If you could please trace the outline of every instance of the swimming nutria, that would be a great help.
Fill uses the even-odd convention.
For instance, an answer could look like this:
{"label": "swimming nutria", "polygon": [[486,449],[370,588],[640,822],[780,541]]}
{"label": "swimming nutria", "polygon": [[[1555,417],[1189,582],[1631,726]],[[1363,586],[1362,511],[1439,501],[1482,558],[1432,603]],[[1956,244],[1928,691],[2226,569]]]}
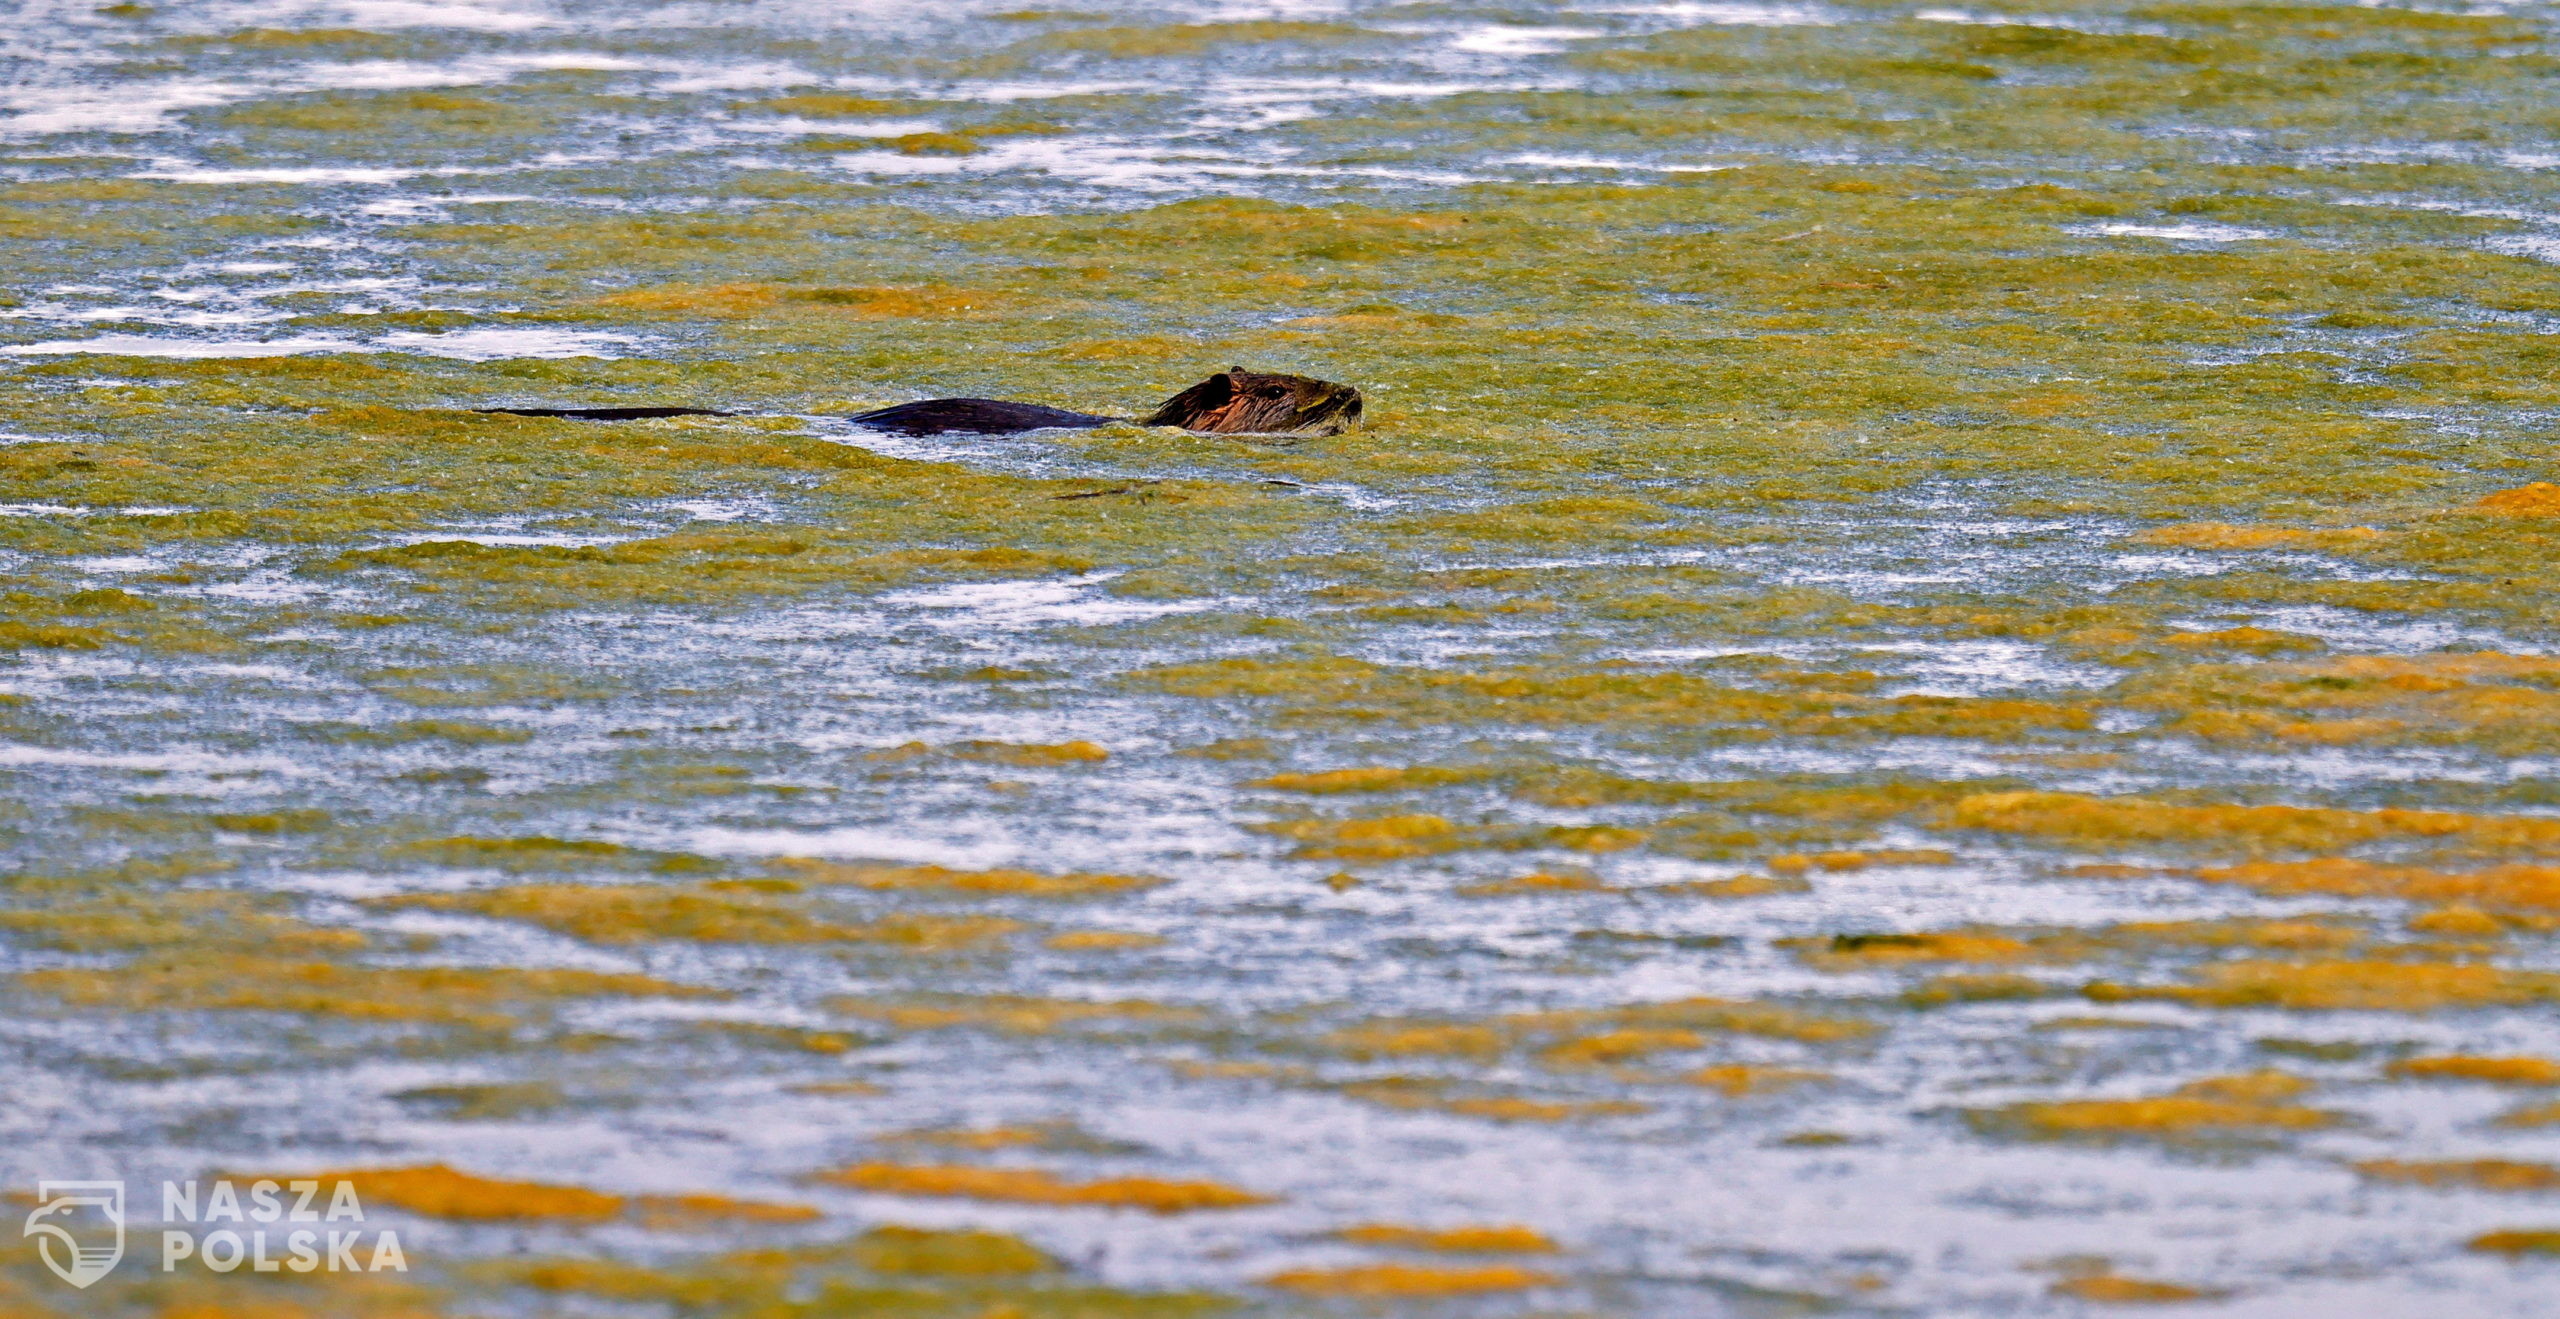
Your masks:
{"label": "swimming nutria", "polygon": [[[1147,426],[1173,426],[1197,432],[1224,434],[1279,434],[1313,437],[1338,435],[1360,419],[1363,401],[1357,388],[1300,376],[1256,373],[1238,366],[1185,389],[1136,424]],[[1121,419],[998,400],[963,398],[927,400],[880,409],[849,418],[854,424],[905,435],[929,435],[950,432],[1006,434],[1045,428],[1091,428]]]}
{"label": "swimming nutria", "polygon": [[[1359,422],[1363,400],[1357,388],[1301,376],[1257,373],[1236,367],[1187,388],[1136,423],[1143,426],[1173,426],[1201,433],[1282,435],[1319,437],[1339,434]],[[951,398],[901,404],[852,416],[849,422],[910,437],[946,433],[1011,434],[1040,429],[1097,427],[1123,420],[1032,404],[973,398]],[[476,412],[522,416],[607,421],[694,415],[737,415],[714,410],[677,407],[607,407],[603,408],[481,408]]]}

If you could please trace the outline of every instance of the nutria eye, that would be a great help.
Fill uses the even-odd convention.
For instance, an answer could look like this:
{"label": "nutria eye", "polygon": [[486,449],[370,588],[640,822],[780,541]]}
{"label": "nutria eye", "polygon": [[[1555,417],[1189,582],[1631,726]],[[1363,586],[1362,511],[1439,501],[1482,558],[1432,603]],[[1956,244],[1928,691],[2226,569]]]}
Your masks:
{"label": "nutria eye", "polygon": [[1277,387],[1269,387],[1260,392],[1261,398],[1277,400],[1285,396],[1286,391]]}

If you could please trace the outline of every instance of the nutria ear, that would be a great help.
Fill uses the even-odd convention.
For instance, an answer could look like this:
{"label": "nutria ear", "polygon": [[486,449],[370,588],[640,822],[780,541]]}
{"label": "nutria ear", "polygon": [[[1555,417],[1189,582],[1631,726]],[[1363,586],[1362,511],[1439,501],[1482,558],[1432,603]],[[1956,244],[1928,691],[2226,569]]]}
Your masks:
{"label": "nutria ear", "polygon": [[1219,374],[1207,378],[1167,400],[1153,413],[1138,422],[1144,426],[1173,426],[1189,428],[1194,421],[1226,405],[1235,397],[1235,386],[1230,374]]}

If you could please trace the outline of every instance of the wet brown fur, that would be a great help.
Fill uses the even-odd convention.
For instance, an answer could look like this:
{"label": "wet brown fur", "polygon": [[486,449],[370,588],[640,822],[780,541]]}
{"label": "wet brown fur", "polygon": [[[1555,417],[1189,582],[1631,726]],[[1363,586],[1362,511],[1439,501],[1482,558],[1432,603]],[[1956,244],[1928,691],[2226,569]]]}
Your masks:
{"label": "wet brown fur", "polygon": [[1363,400],[1357,388],[1301,376],[1257,373],[1236,367],[1211,377],[1174,396],[1138,423],[1147,426],[1174,426],[1197,432],[1224,434],[1271,434],[1316,437],[1340,434],[1359,422]]}
{"label": "wet brown fur", "polygon": [[[1357,388],[1301,376],[1256,373],[1237,367],[1200,382],[1169,399],[1138,425],[1173,426],[1200,433],[1319,437],[1339,434],[1359,423],[1363,398]],[[1111,424],[1119,419],[1031,404],[976,398],[949,398],[900,404],[849,417],[850,422],[880,430],[917,436],[947,433],[1013,434],[1042,429],[1082,429]],[[478,412],[597,421],[616,421],[692,415],[737,415],[703,408],[654,407],[482,408]]]}

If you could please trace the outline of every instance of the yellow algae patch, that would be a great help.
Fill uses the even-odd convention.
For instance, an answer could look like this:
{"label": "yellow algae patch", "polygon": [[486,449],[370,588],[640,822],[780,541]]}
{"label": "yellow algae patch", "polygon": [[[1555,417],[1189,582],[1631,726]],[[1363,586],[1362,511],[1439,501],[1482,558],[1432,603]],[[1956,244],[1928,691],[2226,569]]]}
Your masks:
{"label": "yellow algae patch", "polygon": [[1002,1149],[1048,1147],[1062,1144],[1062,1137],[1072,1136],[1071,1128],[1046,1124],[966,1129],[926,1129],[888,1133],[876,1138],[885,1143],[911,1143],[990,1152]]}
{"label": "yellow algae patch", "polygon": [[1509,897],[1572,892],[1618,892],[1591,875],[1540,872],[1506,879],[1480,882],[1459,886],[1454,891],[1458,896],[1472,898]]}
{"label": "yellow algae patch", "polygon": [[1458,826],[1437,815],[1415,814],[1347,819],[1314,819],[1260,824],[1251,827],[1296,841],[1299,845],[1289,855],[1306,859],[1389,860],[1445,852],[1465,845]]}
{"label": "yellow algae patch", "polygon": [[1522,1032],[1567,1032],[1605,1026],[1654,1027],[1770,1036],[1812,1043],[1838,1042],[1865,1036],[1876,1030],[1872,1024],[1854,1019],[1823,1016],[1777,1005],[1702,997],[1599,1009],[1582,1009],[1516,1014],[1497,1019],[1504,1028]]}
{"label": "yellow algae patch", "polygon": [[1372,1223],[1343,1228],[1332,1234],[1339,1240],[1355,1244],[1455,1253],[1554,1253],[1560,1249],[1553,1241],[1533,1229],[1518,1225],[1480,1225],[1438,1229]]}
{"label": "yellow algae patch", "polygon": [[654,938],[731,942],[806,942],[851,937],[847,929],[818,922],[796,908],[752,892],[656,886],[542,884],[444,894],[411,895],[375,900],[383,908],[458,912],[530,923],[593,942],[631,943]]}
{"label": "yellow algae patch", "polygon": [[903,1029],[980,1028],[1025,1035],[1047,1034],[1067,1025],[1101,1021],[1176,1023],[1200,1020],[1199,1011],[1141,1000],[1077,1000],[1008,995],[977,997],[947,996],[898,1002],[845,998],[829,1000],[835,1010]]}
{"label": "yellow algae patch", "polygon": [[901,866],[839,863],[807,858],[783,858],[772,863],[776,870],[810,884],[849,885],[879,891],[942,893],[967,896],[1065,898],[1100,897],[1142,891],[1167,882],[1159,877],[1094,873],[1047,874],[1019,869],[955,870],[933,865]]}
{"label": "yellow algae patch", "polygon": [[2463,684],[2485,680],[2551,685],[2560,682],[2560,656],[2507,654],[2496,650],[2416,655],[2355,655],[2281,668],[2277,672],[2296,672],[2315,677],[2343,678],[2401,691],[2427,693],[2451,690]]}
{"label": "yellow algae patch", "polygon": [[391,1168],[344,1170],[306,1175],[324,1182],[352,1182],[362,1202],[384,1204],[426,1216],[469,1221],[515,1221],[538,1220],[603,1221],[620,1215],[628,1202],[623,1196],[575,1186],[485,1178],[440,1164]]}
{"label": "yellow algae patch", "polygon": [[1161,936],[1136,932],[1104,930],[1064,931],[1044,939],[1044,946],[1055,950],[1074,952],[1139,950],[1163,946],[1169,941]]}
{"label": "yellow algae patch", "polygon": [[2252,948],[2292,951],[2337,951],[2360,943],[2366,935],[2359,927],[2313,920],[2239,920],[2130,923],[2089,930],[2068,930],[2023,936],[1983,930],[1894,934],[1864,934],[1776,941],[1810,965],[1829,971],[1848,971],[1907,963],[1938,962],[2000,963],[2030,960],[2048,962],[2083,960],[2112,951],[2143,951],[2159,948]]}
{"label": "yellow algae patch", "polygon": [[[961,134],[936,131],[922,131],[879,140],[902,154],[920,156],[964,156],[976,154],[983,149],[975,138]],[[811,146],[819,145],[824,139],[811,139]]]}
{"label": "yellow algae patch", "polygon": [[[1906,1004],[1919,1008],[1931,1008],[1963,1003],[2030,1000],[2055,992],[2054,986],[2028,976],[2012,974],[1984,973],[1980,974],[1946,974],[1932,977],[1905,991],[1902,997]],[[2043,1023],[2039,1028],[2052,1028],[2053,1023]]]}
{"label": "yellow algae patch", "polygon": [[2481,851],[2560,851],[2560,818],[2482,815],[2393,808],[2367,811],[2291,806],[2185,805],[2136,797],[2103,798],[2060,792],[2024,791],[1970,795],[1957,801],[1943,821],[1950,827],[2024,834],[2052,842],[2090,847],[2171,844],[2250,851],[2330,851],[2367,842],[2430,838]]}
{"label": "yellow algae patch", "polygon": [[1514,1095],[1452,1094],[1449,1081],[1426,1077],[1388,1077],[1342,1084],[1332,1088],[1346,1097],[1404,1111],[1435,1111],[1501,1122],[1560,1122],[1598,1117],[1635,1115],[1651,1111],[1647,1105],[1621,1101],[1557,1101],[1533,1099]]}
{"label": "yellow algae patch", "polygon": [[2084,943],[2097,947],[2139,950],[2152,947],[2247,948],[2301,952],[2335,952],[2363,942],[2368,934],[2359,926],[2318,919],[2242,919],[2127,923],[2085,932],[2067,932],[2037,940],[2040,947],[2063,949]]}
{"label": "yellow algae patch", "polygon": [[1593,1117],[1637,1115],[1651,1110],[1645,1104],[1617,1101],[1566,1102],[1532,1100],[1516,1097],[1460,1097],[1446,1099],[1433,1106],[1449,1113],[1498,1121],[1558,1122]]}
{"label": "yellow algae patch", "polygon": [[2089,999],[2105,1002],[2157,999],[2213,1007],[2424,1012],[2447,1008],[2521,1005],[2560,999],[2560,974],[2513,971],[2477,964],[2364,960],[2284,962],[2250,960],[2209,965],[2199,971],[2200,984],[2152,988],[2097,982],[2083,988]]}
{"label": "yellow algae patch", "polygon": [[1781,1006],[1719,999],[1699,998],[1619,1007],[1509,1014],[1481,1022],[1372,1021],[1334,1031],[1320,1041],[1327,1049],[1358,1059],[1441,1056],[1490,1060],[1516,1046],[1544,1042],[1543,1060],[1556,1067],[1609,1066],[1660,1051],[1700,1047],[1708,1033],[1756,1034],[1816,1043],[1844,1041],[1870,1033],[1874,1027],[1862,1021],[1816,1015]]}
{"label": "yellow algae patch", "polygon": [[2109,1272],[2062,1279],[2048,1289],[2053,1296],[2101,1304],[2168,1304],[2215,1299],[2229,1293],[2167,1282],[2129,1277]]}
{"label": "yellow algae patch", "polygon": [[1956,859],[1953,853],[1938,849],[1882,849],[1863,851],[1838,851],[1808,854],[1782,854],[1768,858],[1763,864],[1779,875],[1800,875],[1810,871],[1849,872],[1876,866],[1906,865],[1935,866],[1953,864]]}
{"label": "yellow algae patch", "polygon": [[2547,1254],[2560,1255],[2560,1229],[2525,1230],[2507,1229],[2482,1234],[2465,1243],[2468,1249],[2485,1253],[2518,1254]]}
{"label": "yellow algae patch", "polygon": [[2361,928],[2310,919],[2178,919],[2174,922],[2133,922],[2090,930],[2061,930],[2035,935],[2013,935],[1995,930],[1952,930],[1911,935],[1834,935],[1826,940],[1777,940],[1777,944],[1824,971],[1849,971],[1901,963],[2013,963],[2017,960],[2082,960],[2114,950],[2149,950],[2153,948],[2268,948],[2296,953],[2331,953],[2364,942]]}
{"label": "yellow algae patch", "polygon": [[152,892],[120,895],[32,909],[0,912],[0,930],[12,931],[37,946],[76,952],[133,951],[182,947],[202,951],[225,949],[275,956],[315,955],[358,950],[368,943],[360,931],[315,926],[265,910],[262,899],[231,892]]}
{"label": "yellow algae patch", "polygon": [[1334,1051],[1356,1059],[1431,1056],[1490,1058],[1501,1054],[1510,1042],[1503,1032],[1485,1025],[1370,1023],[1337,1031],[1325,1037],[1323,1043]]}
{"label": "yellow algae patch", "polygon": [[2448,872],[2416,867],[2382,865],[2346,858],[2326,858],[2294,862],[2264,862],[2196,870],[2193,877],[2207,882],[2236,884],[2278,895],[2320,894],[2350,897],[2400,899],[2432,903],[2458,903],[2493,909],[2560,912],[2560,867],[2513,864],[2469,872]]}
{"label": "yellow algae patch", "polygon": [[709,1221],[782,1224],[815,1221],[824,1216],[817,1208],[805,1205],[743,1200],[705,1193],[673,1195],[644,1195],[630,1198],[631,1211],[643,1224],[654,1227],[686,1227]]}
{"label": "yellow algae patch", "polygon": [[1057,1269],[1058,1262],[1036,1247],[1010,1234],[980,1230],[938,1230],[885,1224],[865,1232],[852,1246],[853,1259],[863,1268],[882,1274],[964,1277],[1017,1276]]}
{"label": "yellow algae patch", "polygon": [[1070,1183],[1045,1170],[961,1166],[869,1163],[820,1174],[820,1180],[881,1194],[976,1199],[1042,1205],[1139,1209],[1159,1215],[1276,1203],[1275,1199],[1215,1182],[1163,1180],[1133,1177]]}
{"label": "yellow algae patch", "polygon": [[1179,1059],[1166,1061],[1166,1065],[1178,1075],[1191,1079],[1214,1080],[1269,1080],[1295,1082],[1311,1081],[1315,1075],[1311,1069],[1302,1066],[1256,1061]]}
{"label": "yellow algae patch", "polygon": [[1726,1064],[1703,1068],[1686,1074],[1682,1079],[1692,1084],[1716,1090],[1730,1097],[1738,1098],[1754,1094],[1789,1089],[1831,1080],[1831,1074],[1819,1071],[1773,1066]]}
{"label": "yellow algae patch", "polygon": [[1282,773],[1249,782],[1244,786],[1318,795],[1415,790],[1468,782],[1486,777],[1485,772],[1425,766],[1421,767],[1365,767],[1306,773]]}
{"label": "yellow algae patch", "polygon": [[1809,964],[1830,970],[1852,970],[1867,966],[1940,961],[1977,962],[2006,962],[2032,958],[2037,952],[2028,942],[2011,936],[1987,933],[1948,932],[1944,933],[1834,935],[1827,939],[1808,938],[1780,940],[1777,945],[1789,949]]}
{"label": "yellow algae patch", "polygon": [[827,118],[852,118],[868,116],[892,116],[912,113],[918,108],[916,102],[868,97],[837,93],[815,93],[789,96],[759,102],[738,104],[738,109]]}
{"label": "yellow algae patch", "polygon": [[2483,497],[2472,506],[2476,509],[2509,518],[2560,518],[2560,484],[2538,482],[2517,488],[2493,493]]}
{"label": "yellow algae patch", "polygon": [[1645,830],[1603,825],[1599,826],[1553,826],[1536,834],[1537,840],[1546,845],[1593,853],[1604,853],[1624,850],[1642,845],[1651,835]]}
{"label": "yellow algae patch", "polygon": [[707,1019],[689,1023],[687,1028],[698,1035],[733,1040],[749,1045],[788,1048],[821,1055],[840,1055],[852,1050],[856,1038],[841,1033],[739,1020]]}
{"label": "yellow algae patch", "polygon": [[2464,1188],[2513,1193],[2560,1191],[2560,1169],[2548,1164],[2494,1159],[2474,1160],[2418,1161],[2380,1160],[2360,1162],[2352,1165],[2359,1174],[2378,1181],[2433,1187]]}
{"label": "yellow algae patch", "polygon": [[1703,1046],[1705,1038],[1690,1029],[1630,1028],[1564,1041],[1542,1051],[1539,1058],[1548,1066],[1562,1068],[1608,1066],[1639,1060],[1659,1052],[1693,1049]]}
{"label": "yellow algae patch", "polygon": [[1743,875],[1723,880],[1681,882],[1647,888],[1644,892],[1676,896],[1688,896],[1721,899],[1741,899],[1811,891],[1812,885],[1801,878],[1790,876],[1776,878],[1751,875]]}
{"label": "yellow algae patch", "polygon": [[1109,759],[1109,750],[1091,741],[1074,740],[1055,744],[1027,744],[996,741],[967,741],[944,747],[945,753],[956,758],[1026,768],[1050,768],[1103,763]]}
{"label": "yellow algae patch", "polygon": [[62,969],[31,972],[17,977],[21,987],[76,1005],[139,1010],[234,1010],[290,1012],[500,1028],[515,1025],[525,1007],[551,1000],[607,996],[718,997],[717,992],[632,974],[607,974],[575,970],[462,967],[374,967],[246,958],[193,959],[183,964],[137,965],[111,969]]}
{"label": "yellow algae patch", "polygon": [[2549,750],[2554,720],[2560,711],[2560,659],[2487,652],[2405,656],[2353,655],[2327,661],[2263,665],[2212,663],[2148,671],[2128,678],[2117,693],[2128,706],[2172,716],[2167,732],[2219,740],[2273,740],[2322,745],[2374,742],[2421,745],[2466,745],[2517,755]]}
{"label": "yellow algae patch", "polygon": [[2288,549],[2334,552],[2352,549],[2383,539],[2386,534],[2370,527],[2311,528],[2205,523],[2191,523],[2151,529],[2131,538],[2133,543],[2152,546],[2217,550],[2259,550]]}
{"label": "yellow algae patch", "polygon": [[2214,741],[2245,741],[2269,739],[2300,744],[2336,746],[2398,738],[2413,732],[2411,723],[2387,718],[2293,719],[2265,711],[2191,710],[2177,717],[2168,732]]}
{"label": "yellow algae patch", "polygon": [[2296,1097],[2313,1088],[2312,1081],[2278,1070],[2267,1070],[2201,1079],[2181,1087],[2178,1093],[2241,1103],[2272,1103]]}
{"label": "yellow algae patch", "polygon": [[1024,928],[1020,922],[994,917],[952,917],[906,914],[854,926],[817,919],[792,902],[743,884],[717,883],[685,888],[649,885],[526,885],[453,894],[418,895],[376,900],[379,906],[469,913],[499,919],[524,921],[592,942],[624,944],[653,939],[760,943],[861,942],[893,945],[923,951],[960,950],[988,945]]}
{"label": "yellow algae patch", "polygon": [[2523,1106],[2501,1115],[2496,1121],[2497,1125],[2520,1128],[2560,1125],[2560,1101],[2541,1104]]}
{"label": "yellow algae patch", "polygon": [[2508,931],[2508,924],[2476,907],[2464,903],[2423,912],[2409,919],[2407,928],[2416,933],[2468,939],[2493,939],[2503,937]]}
{"label": "yellow algae patch", "polygon": [[2164,1096],[2128,1099],[2028,1102],[1967,1114],[1976,1125],[1996,1133],[2044,1139],[2189,1138],[2315,1129],[2340,1122],[2338,1114],[2283,1102],[2307,1089],[2309,1083],[2282,1073],[2266,1072],[2192,1082]]}
{"label": "yellow algae patch", "polygon": [[2427,1080],[2467,1080],[2503,1085],[2530,1086],[2560,1085],[2560,1062],[2542,1058],[2448,1055],[2401,1060],[2393,1063],[2386,1070],[2394,1077]]}
{"label": "yellow algae patch", "polygon": [[1313,1296],[1375,1299],[1464,1295],[1517,1290],[1554,1284],[1558,1279],[1544,1272],[1509,1266],[1459,1268],[1380,1264],[1332,1269],[1287,1270],[1264,1279],[1266,1286]]}
{"label": "yellow algae patch", "polygon": [[804,1205],[743,1200],[708,1193],[626,1196],[569,1185],[486,1178],[441,1164],[389,1168],[348,1170],[296,1175],[306,1180],[351,1182],[363,1203],[387,1205],[426,1216],[467,1221],[559,1221],[598,1222],[627,1215],[652,1228],[683,1228],[716,1221],[777,1224],[811,1222],[823,1217],[816,1208]]}
{"label": "yellow algae patch", "polygon": [[2160,636],[2161,643],[2177,650],[2202,651],[2235,651],[2258,655],[2323,650],[2327,644],[2318,638],[2300,634],[2246,626],[2208,631],[2173,631]]}

